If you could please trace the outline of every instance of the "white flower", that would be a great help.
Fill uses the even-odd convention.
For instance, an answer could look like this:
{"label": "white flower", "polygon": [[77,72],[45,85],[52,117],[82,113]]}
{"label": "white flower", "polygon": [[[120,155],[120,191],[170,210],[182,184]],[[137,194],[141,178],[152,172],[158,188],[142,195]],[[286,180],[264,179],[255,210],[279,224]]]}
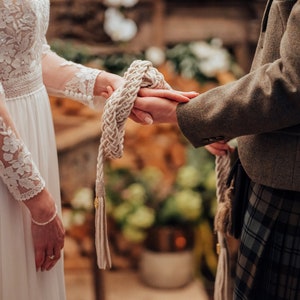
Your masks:
{"label": "white flower", "polygon": [[222,39],[218,38],[213,38],[210,42],[212,46],[219,48],[222,48],[223,47],[223,43]]}
{"label": "white flower", "polygon": [[195,42],[190,44],[190,48],[193,54],[200,59],[200,60],[209,58],[212,54],[211,52],[212,50],[212,46],[206,42],[202,41],[198,41],[200,42]]}
{"label": "white flower", "polygon": [[128,216],[127,220],[126,220],[129,225],[140,228],[148,228],[153,224],[155,219],[155,215],[154,210],[146,206],[141,206],[131,214]]}
{"label": "white flower", "polygon": [[120,11],[118,9],[112,8],[108,8],[105,12],[105,18],[104,29],[109,33],[113,31],[115,27],[117,27],[119,22],[124,18]]}
{"label": "white flower", "polygon": [[160,187],[161,183],[161,182],[164,178],[164,176],[161,170],[155,167],[148,166],[143,169],[141,173],[141,179],[143,183],[144,181],[144,185],[147,185],[151,191],[153,191]]}
{"label": "white flower", "polygon": [[68,209],[64,209],[62,213],[62,218],[63,224],[65,229],[70,229],[72,225],[72,221],[73,215],[72,210]]}
{"label": "white flower", "polygon": [[85,213],[83,212],[75,212],[72,217],[72,222],[74,225],[78,225],[79,226],[84,224],[86,219]]}
{"label": "white flower", "polygon": [[186,166],[184,166],[179,169],[178,172],[176,181],[179,186],[185,188],[193,188],[200,184],[201,179],[201,175],[197,168],[194,167],[190,165]]}
{"label": "white flower", "polygon": [[192,52],[195,56],[199,58],[198,68],[200,72],[202,72],[205,76],[210,77],[215,77],[218,72],[226,71],[230,69],[230,56],[227,50],[222,47],[222,41],[219,39],[213,39],[211,44],[202,41],[193,43],[190,44],[190,48]]}
{"label": "white flower", "polygon": [[181,191],[176,193],[174,197],[175,205],[177,207],[177,211],[179,211],[187,220],[191,220],[191,221],[195,220],[200,216],[202,207],[202,198],[200,194],[191,190],[183,190]]}
{"label": "white flower", "polygon": [[73,225],[79,226],[83,225],[85,223],[86,217],[84,212],[75,212],[70,209],[63,209],[62,213],[62,217],[64,228],[68,229],[72,228]]}
{"label": "white flower", "polygon": [[200,72],[204,74],[207,77],[215,77],[218,72],[226,71],[230,69],[230,56],[228,52],[225,48],[222,48],[222,41],[216,38],[209,43],[203,41],[195,42],[190,44],[190,48],[192,52],[199,60],[198,67]]}
{"label": "white flower", "polygon": [[121,0],[121,5],[125,7],[131,7],[137,4],[138,2],[138,0],[123,0],[123,1]]}
{"label": "white flower", "polygon": [[120,11],[114,8],[110,8],[105,11],[104,29],[106,33],[110,36],[113,41],[128,41],[130,40],[136,35],[137,31],[137,27],[134,21],[129,19],[126,19],[120,12]]}
{"label": "white flower", "polygon": [[132,205],[130,203],[126,202],[122,203],[116,207],[112,213],[114,218],[118,223],[123,222],[123,221],[126,217],[132,210]]}
{"label": "white flower", "polygon": [[138,1],[139,0],[104,0],[103,2],[106,6],[121,7],[119,6],[127,7],[131,7],[135,5]]}
{"label": "white flower", "polygon": [[117,34],[113,35],[113,40],[116,41],[128,41],[132,39],[136,35],[137,31],[137,27],[134,21],[129,19],[123,19],[121,23],[119,24],[118,31],[114,32]]}
{"label": "white flower", "polygon": [[165,53],[161,48],[157,47],[150,47],[146,50],[145,54],[145,58],[153,63],[154,66],[158,66],[164,63],[165,59]]}
{"label": "white flower", "polygon": [[181,70],[181,74],[183,77],[190,78],[194,78],[195,74],[195,70],[194,66],[195,62],[194,61],[189,59],[190,58],[183,58],[181,62],[180,61]]}
{"label": "white flower", "polygon": [[199,69],[205,76],[209,77],[213,77],[217,75],[217,73],[221,72],[226,71],[230,68],[230,62],[228,54],[226,50],[222,49],[213,49],[215,50],[211,51],[211,55],[208,59],[204,60],[199,63]]}
{"label": "white flower", "polygon": [[127,189],[124,191],[123,195],[125,199],[132,203],[144,203],[144,202],[146,198],[146,191],[143,185],[138,183],[134,183],[130,185],[129,185]]}
{"label": "white flower", "polygon": [[73,198],[71,203],[74,209],[83,209],[89,211],[91,211],[93,208],[93,191],[89,188],[83,188],[78,191],[75,194],[74,198]]}
{"label": "white flower", "polygon": [[146,233],[143,231],[135,227],[133,227],[129,225],[125,225],[122,229],[122,232],[125,238],[129,241],[133,242],[138,243],[142,242],[145,238],[146,237]]}
{"label": "white flower", "polygon": [[204,183],[205,188],[208,190],[214,191],[216,188],[216,173],[214,169],[210,170],[206,176]]}

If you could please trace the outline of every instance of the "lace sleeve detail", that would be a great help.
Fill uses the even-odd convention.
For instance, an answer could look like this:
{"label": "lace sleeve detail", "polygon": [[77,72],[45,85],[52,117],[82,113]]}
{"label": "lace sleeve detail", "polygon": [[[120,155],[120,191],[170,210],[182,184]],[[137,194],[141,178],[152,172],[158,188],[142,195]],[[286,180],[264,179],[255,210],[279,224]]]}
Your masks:
{"label": "lace sleeve detail", "polygon": [[69,98],[80,102],[92,108],[97,108],[102,105],[103,99],[94,95],[94,88],[97,76],[103,71],[97,69],[91,68],[68,61],[61,57],[51,50],[46,43],[43,48],[43,74],[44,80],[47,90],[50,95]]}
{"label": "lace sleeve detail", "polygon": [[45,187],[45,183],[40,174],[36,166],[33,162],[30,153],[20,138],[18,138],[11,128],[6,125],[2,117],[0,117],[0,143],[1,147],[0,152],[0,176],[10,192],[16,200],[22,201],[30,199],[39,193]]}
{"label": "lace sleeve detail", "polygon": [[99,70],[90,68],[68,61],[61,64],[62,67],[72,66],[76,67],[78,71],[74,75],[65,85],[64,92],[65,96],[72,98],[90,106],[94,105],[93,101],[94,99],[94,87],[97,76],[102,72]]}

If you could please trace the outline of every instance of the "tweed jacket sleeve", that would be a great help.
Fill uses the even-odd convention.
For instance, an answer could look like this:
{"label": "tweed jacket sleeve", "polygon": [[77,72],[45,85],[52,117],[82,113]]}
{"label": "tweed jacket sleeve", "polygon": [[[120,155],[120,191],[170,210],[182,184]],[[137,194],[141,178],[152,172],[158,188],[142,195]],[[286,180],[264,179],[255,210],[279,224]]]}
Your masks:
{"label": "tweed jacket sleeve", "polygon": [[300,5],[300,1],[286,0],[275,0],[268,2],[263,21],[259,40],[252,68],[249,74],[234,82],[211,90],[198,96],[188,103],[178,105],[177,112],[179,126],[183,133],[194,146],[201,146],[221,140],[228,140],[239,136],[252,135],[273,132],[284,132],[300,136]]}

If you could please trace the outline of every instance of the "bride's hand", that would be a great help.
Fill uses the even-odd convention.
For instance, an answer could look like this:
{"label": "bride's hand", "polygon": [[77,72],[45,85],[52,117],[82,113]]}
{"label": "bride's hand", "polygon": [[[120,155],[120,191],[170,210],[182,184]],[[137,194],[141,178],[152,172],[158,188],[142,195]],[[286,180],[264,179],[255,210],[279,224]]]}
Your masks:
{"label": "bride's hand", "polygon": [[120,76],[109,72],[103,71],[97,76],[94,88],[94,95],[103,97],[106,99],[110,96],[112,92],[119,88],[124,82],[124,79]]}
{"label": "bride's hand", "polygon": [[[62,222],[60,218],[57,214],[53,198],[45,188],[44,190],[31,199],[24,202],[30,211],[33,220],[31,229],[32,229],[33,244],[34,248],[35,256],[36,269],[42,271],[51,269],[61,257],[61,250],[64,245],[64,230]],[[40,225],[36,224],[37,221]],[[52,222],[46,222],[50,220]],[[48,223],[44,225],[40,224]]]}

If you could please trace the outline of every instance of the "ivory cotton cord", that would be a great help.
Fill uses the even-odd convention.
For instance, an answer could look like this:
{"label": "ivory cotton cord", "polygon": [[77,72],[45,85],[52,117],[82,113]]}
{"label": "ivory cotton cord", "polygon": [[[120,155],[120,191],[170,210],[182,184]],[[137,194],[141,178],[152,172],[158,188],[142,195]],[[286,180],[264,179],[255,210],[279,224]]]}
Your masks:
{"label": "ivory cotton cord", "polygon": [[170,89],[170,87],[164,79],[163,75],[154,67],[151,62],[142,60],[135,60],[124,74],[124,84],[119,88],[107,99],[105,104],[102,118],[101,135],[97,161],[97,168],[95,194],[96,194],[95,203],[95,236],[97,259],[98,268],[102,269],[111,268],[112,263],[110,254],[108,237],[107,232],[107,224],[105,202],[104,163],[106,159],[114,159],[121,158],[123,154],[123,146],[125,130],[125,123],[130,114],[139,91],[141,87],[157,88],[164,89]]}

